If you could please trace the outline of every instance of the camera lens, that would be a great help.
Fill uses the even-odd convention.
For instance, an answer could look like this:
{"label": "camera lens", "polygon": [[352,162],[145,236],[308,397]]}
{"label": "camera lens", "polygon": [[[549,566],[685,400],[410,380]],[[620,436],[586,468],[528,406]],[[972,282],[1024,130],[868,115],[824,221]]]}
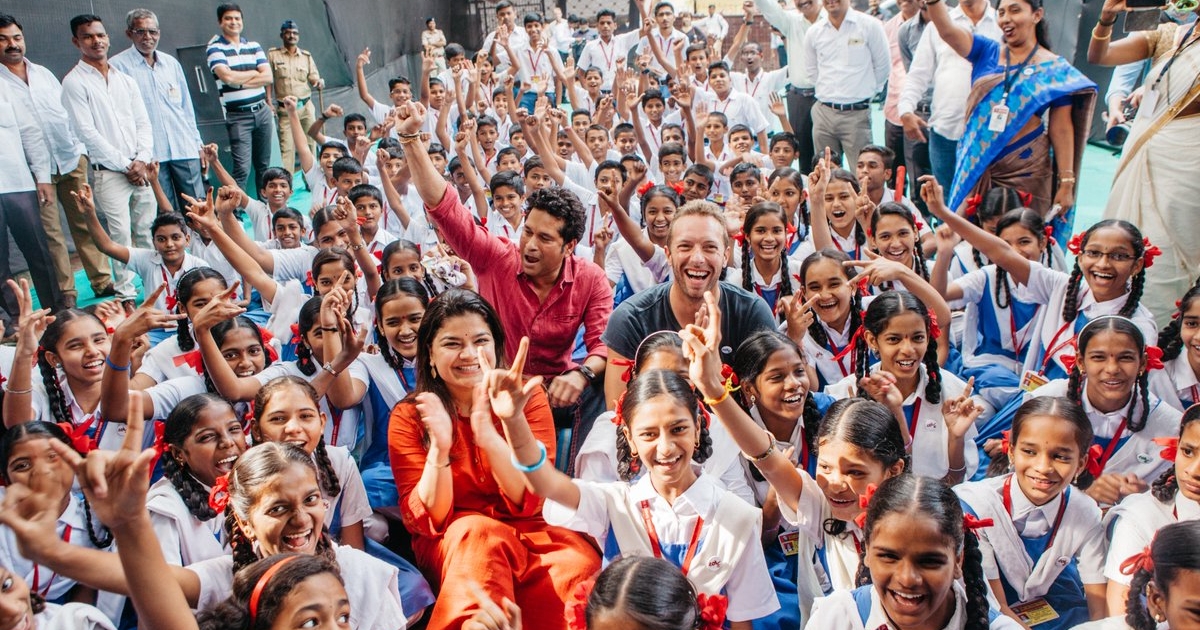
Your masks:
{"label": "camera lens", "polygon": [[1119,124],[1108,129],[1106,133],[1106,140],[1110,145],[1119,147],[1124,145],[1128,137],[1130,129],[1128,124]]}

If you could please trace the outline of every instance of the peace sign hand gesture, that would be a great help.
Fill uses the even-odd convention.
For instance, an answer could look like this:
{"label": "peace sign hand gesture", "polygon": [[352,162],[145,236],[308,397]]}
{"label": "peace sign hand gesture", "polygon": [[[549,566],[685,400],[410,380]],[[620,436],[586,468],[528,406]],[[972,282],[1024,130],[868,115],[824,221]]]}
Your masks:
{"label": "peace sign hand gesture", "polygon": [[807,301],[802,302],[799,295],[784,296],[779,299],[777,311],[784,316],[789,334],[798,334],[800,339],[806,334],[809,328],[815,320],[815,315],[813,309],[820,297],[819,293]]}
{"label": "peace sign hand gesture", "polygon": [[523,337],[512,365],[508,370],[495,369],[489,358],[481,354],[480,361],[484,374],[484,381],[492,413],[506,423],[523,417],[523,409],[536,389],[540,387],[543,379],[539,376],[534,377],[523,383],[523,371],[528,352],[529,342],[528,337]]}
{"label": "peace sign hand gesture", "polygon": [[982,406],[974,401],[972,397],[975,377],[971,377],[968,381],[962,395],[956,398],[944,401],[942,411],[949,435],[951,440],[962,440],[984,410]]}

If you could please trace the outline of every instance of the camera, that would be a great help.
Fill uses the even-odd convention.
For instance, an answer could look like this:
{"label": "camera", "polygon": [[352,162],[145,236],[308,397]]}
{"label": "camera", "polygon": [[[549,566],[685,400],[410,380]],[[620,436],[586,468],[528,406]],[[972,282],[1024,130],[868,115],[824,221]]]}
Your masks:
{"label": "camera", "polygon": [[1122,112],[1125,118],[1125,122],[1113,126],[1106,131],[1106,140],[1108,144],[1117,147],[1123,146],[1127,139],[1130,131],[1132,121],[1137,116],[1138,108],[1127,103],[1125,103],[1122,108]]}

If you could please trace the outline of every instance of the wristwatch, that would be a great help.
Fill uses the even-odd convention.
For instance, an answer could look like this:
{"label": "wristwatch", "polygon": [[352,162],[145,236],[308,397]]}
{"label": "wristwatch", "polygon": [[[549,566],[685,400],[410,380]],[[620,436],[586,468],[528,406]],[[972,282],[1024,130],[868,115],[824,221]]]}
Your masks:
{"label": "wristwatch", "polygon": [[588,382],[590,383],[594,382],[597,378],[597,374],[589,367],[585,364],[581,364],[577,367],[572,369],[571,371],[577,371],[584,375]]}

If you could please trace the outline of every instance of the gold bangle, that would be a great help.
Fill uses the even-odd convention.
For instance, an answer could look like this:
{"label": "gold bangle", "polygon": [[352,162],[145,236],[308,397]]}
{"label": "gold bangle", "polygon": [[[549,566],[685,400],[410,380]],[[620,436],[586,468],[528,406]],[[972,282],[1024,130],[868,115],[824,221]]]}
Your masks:
{"label": "gold bangle", "polygon": [[722,395],[718,398],[714,399],[704,398],[703,401],[708,407],[713,407],[725,401],[729,397],[731,390],[726,388]]}
{"label": "gold bangle", "polygon": [[1111,30],[1109,34],[1105,35],[1098,34],[1095,26],[1091,32],[1092,39],[1099,41],[1109,41],[1111,38]]}
{"label": "gold bangle", "polygon": [[1072,184],[1076,183],[1076,178],[1074,177],[1066,177],[1064,178],[1060,178],[1060,184],[1065,183],[1072,183]]}

